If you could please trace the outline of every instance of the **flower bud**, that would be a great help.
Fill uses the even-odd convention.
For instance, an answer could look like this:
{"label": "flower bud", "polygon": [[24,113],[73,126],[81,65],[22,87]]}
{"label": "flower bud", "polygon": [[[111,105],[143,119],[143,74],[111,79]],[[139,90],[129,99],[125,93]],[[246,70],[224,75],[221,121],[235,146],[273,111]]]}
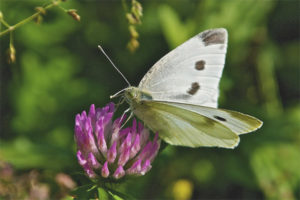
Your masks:
{"label": "flower bud", "polygon": [[133,52],[139,47],[139,43],[137,39],[133,38],[131,38],[131,39],[127,45],[127,48],[132,52]]}
{"label": "flower bud", "polygon": [[139,35],[134,26],[130,25],[129,28],[129,30],[131,37],[136,38],[140,37],[139,36]]}
{"label": "flower bud", "polygon": [[135,17],[139,19],[143,14],[142,12],[143,10],[141,5],[138,1],[134,0],[132,2],[132,10],[131,8],[132,13],[136,16]]}
{"label": "flower bud", "polygon": [[128,19],[129,24],[134,24],[132,25],[137,24],[139,23],[139,21],[136,17],[136,16],[131,13],[127,13],[126,15],[127,21]]}
{"label": "flower bud", "polygon": [[16,60],[16,52],[14,47],[13,44],[10,44],[8,51],[8,63],[10,64],[15,62]]}
{"label": "flower bud", "polygon": [[35,10],[40,13],[44,15],[46,14],[46,10],[42,7],[36,7]]}
{"label": "flower bud", "polygon": [[77,14],[77,10],[73,9],[69,9],[67,12],[69,15],[73,17],[73,19],[77,20],[75,21],[80,21],[80,16]]}

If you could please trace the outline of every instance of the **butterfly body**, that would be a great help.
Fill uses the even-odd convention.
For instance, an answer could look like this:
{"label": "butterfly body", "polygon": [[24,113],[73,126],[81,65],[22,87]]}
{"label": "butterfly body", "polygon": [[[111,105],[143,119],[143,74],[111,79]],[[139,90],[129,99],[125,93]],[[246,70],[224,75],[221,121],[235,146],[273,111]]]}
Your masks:
{"label": "butterfly body", "polygon": [[[137,104],[141,103],[141,101],[147,100],[151,100],[153,99],[150,92],[143,91],[136,87],[131,87],[133,86],[126,88],[125,91],[124,95],[126,100],[129,104],[129,105],[134,104],[134,105]],[[135,107],[132,105],[133,109]]]}
{"label": "butterfly body", "polygon": [[175,145],[194,147],[205,146],[210,147],[214,146],[228,148],[233,148],[237,146],[239,142],[239,135],[245,133],[251,132],[261,127],[262,122],[254,117],[234,111],[226,110],[217,108],[217,101],[219,93],[219,83],[225,62],[225,57],[227,46],[227,31],[223,28],[204,31],[197,35],[170,52],[157,62],[148,72],[141,81],[138,87],[129,87],[125,89],[125,98],[134,114],[143,121],[153,132],[159,132],[160,137],[168,143]]}

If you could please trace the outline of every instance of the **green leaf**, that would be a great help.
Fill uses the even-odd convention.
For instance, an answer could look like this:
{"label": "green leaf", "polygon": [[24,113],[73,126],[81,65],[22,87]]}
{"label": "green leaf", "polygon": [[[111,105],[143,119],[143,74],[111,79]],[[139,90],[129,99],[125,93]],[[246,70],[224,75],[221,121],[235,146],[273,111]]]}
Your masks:
{"label": "green leaf", "polygon": [[109,197],[107,192],[104,188],[98,187],[98,198],[102,200],[109,200]]}
{"label": "green leaf", "polygon": [[107,191],[111,196],[114,200],[126,200],[124,199],[128,200],[126,199],[134,200],[135,198],[129,195],[122,193],[110,188],[107,188]]}
{"label": "green leaf", "polygon": [[121,197],[116,194],[115,194],[110,191],[107,192],[112,196],[114,200],[123,200],[125,199]]}
{"label": "green leaf", "polygon": [[86,185],[85,185],[78,187],[74,190],[71,193],[72,197],[73,195],[75,200],[76,200],[79,199],[77,200],[86,199],[93,199],[97,198],[98,194],[96,187],[97,188],[94,184],[88,184]]}

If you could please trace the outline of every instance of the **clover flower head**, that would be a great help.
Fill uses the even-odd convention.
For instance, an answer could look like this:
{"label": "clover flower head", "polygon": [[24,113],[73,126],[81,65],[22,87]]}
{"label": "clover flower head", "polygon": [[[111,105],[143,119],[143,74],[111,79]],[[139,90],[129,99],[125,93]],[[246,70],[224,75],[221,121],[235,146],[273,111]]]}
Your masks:
{"label": "clover flower head", "polygon": [[112,177],[115,179],[119,179],[127,175],[134,175],[138,176],[143,175],[151,169],[151,164],[158,152],[160,145],[160,141],[158,138],[158,133],[156,133],[152,142],[149,138],[149,130],[142,125],[142,123],[137,123],[135,118],[131,127],[121,128],[122,123],[125,120],[126,116],[121,117],[113,121],[112,118],[115,110],[113,103],[109,103],[105,107],[96,109],[94,104],[91,105],[88,115],[84,110],[81,114],[76,114],[75,125],[75,138],[78,150],[77,153],[78,162],[83,168],[86,174],[91,178],[101,177],[106,178]]}

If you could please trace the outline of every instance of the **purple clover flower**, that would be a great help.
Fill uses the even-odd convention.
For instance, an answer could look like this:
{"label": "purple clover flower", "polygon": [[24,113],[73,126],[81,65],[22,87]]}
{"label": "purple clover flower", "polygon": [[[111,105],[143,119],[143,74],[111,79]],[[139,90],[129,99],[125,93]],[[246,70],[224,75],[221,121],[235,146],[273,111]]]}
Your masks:
{"label": "purple clover flower", "polygon": [[160,147],[160,141],[158,138],[158,134],[156,133],[153,141],[149,141],[149,130],[144,127],[139,121],[138,125],[134,118],[132,127],[121,129],[121,126],[126,117],[116,119],[113,123],[112,119],[114,112],[114,103],[109,103],[103,108],[99,108],[95,109],[95,104],[91,105],[88,115],[84,110],[81,114],[76,114],[75,125],[75,139],[78,147],[77,156],[79,164],[83,167],[87,175],[91,178],[103,177],[106,178],[112,177],[116,179],[119,179],[126,175],[134,175],[138,176],[143,175],[151,169],[151,165]]}

